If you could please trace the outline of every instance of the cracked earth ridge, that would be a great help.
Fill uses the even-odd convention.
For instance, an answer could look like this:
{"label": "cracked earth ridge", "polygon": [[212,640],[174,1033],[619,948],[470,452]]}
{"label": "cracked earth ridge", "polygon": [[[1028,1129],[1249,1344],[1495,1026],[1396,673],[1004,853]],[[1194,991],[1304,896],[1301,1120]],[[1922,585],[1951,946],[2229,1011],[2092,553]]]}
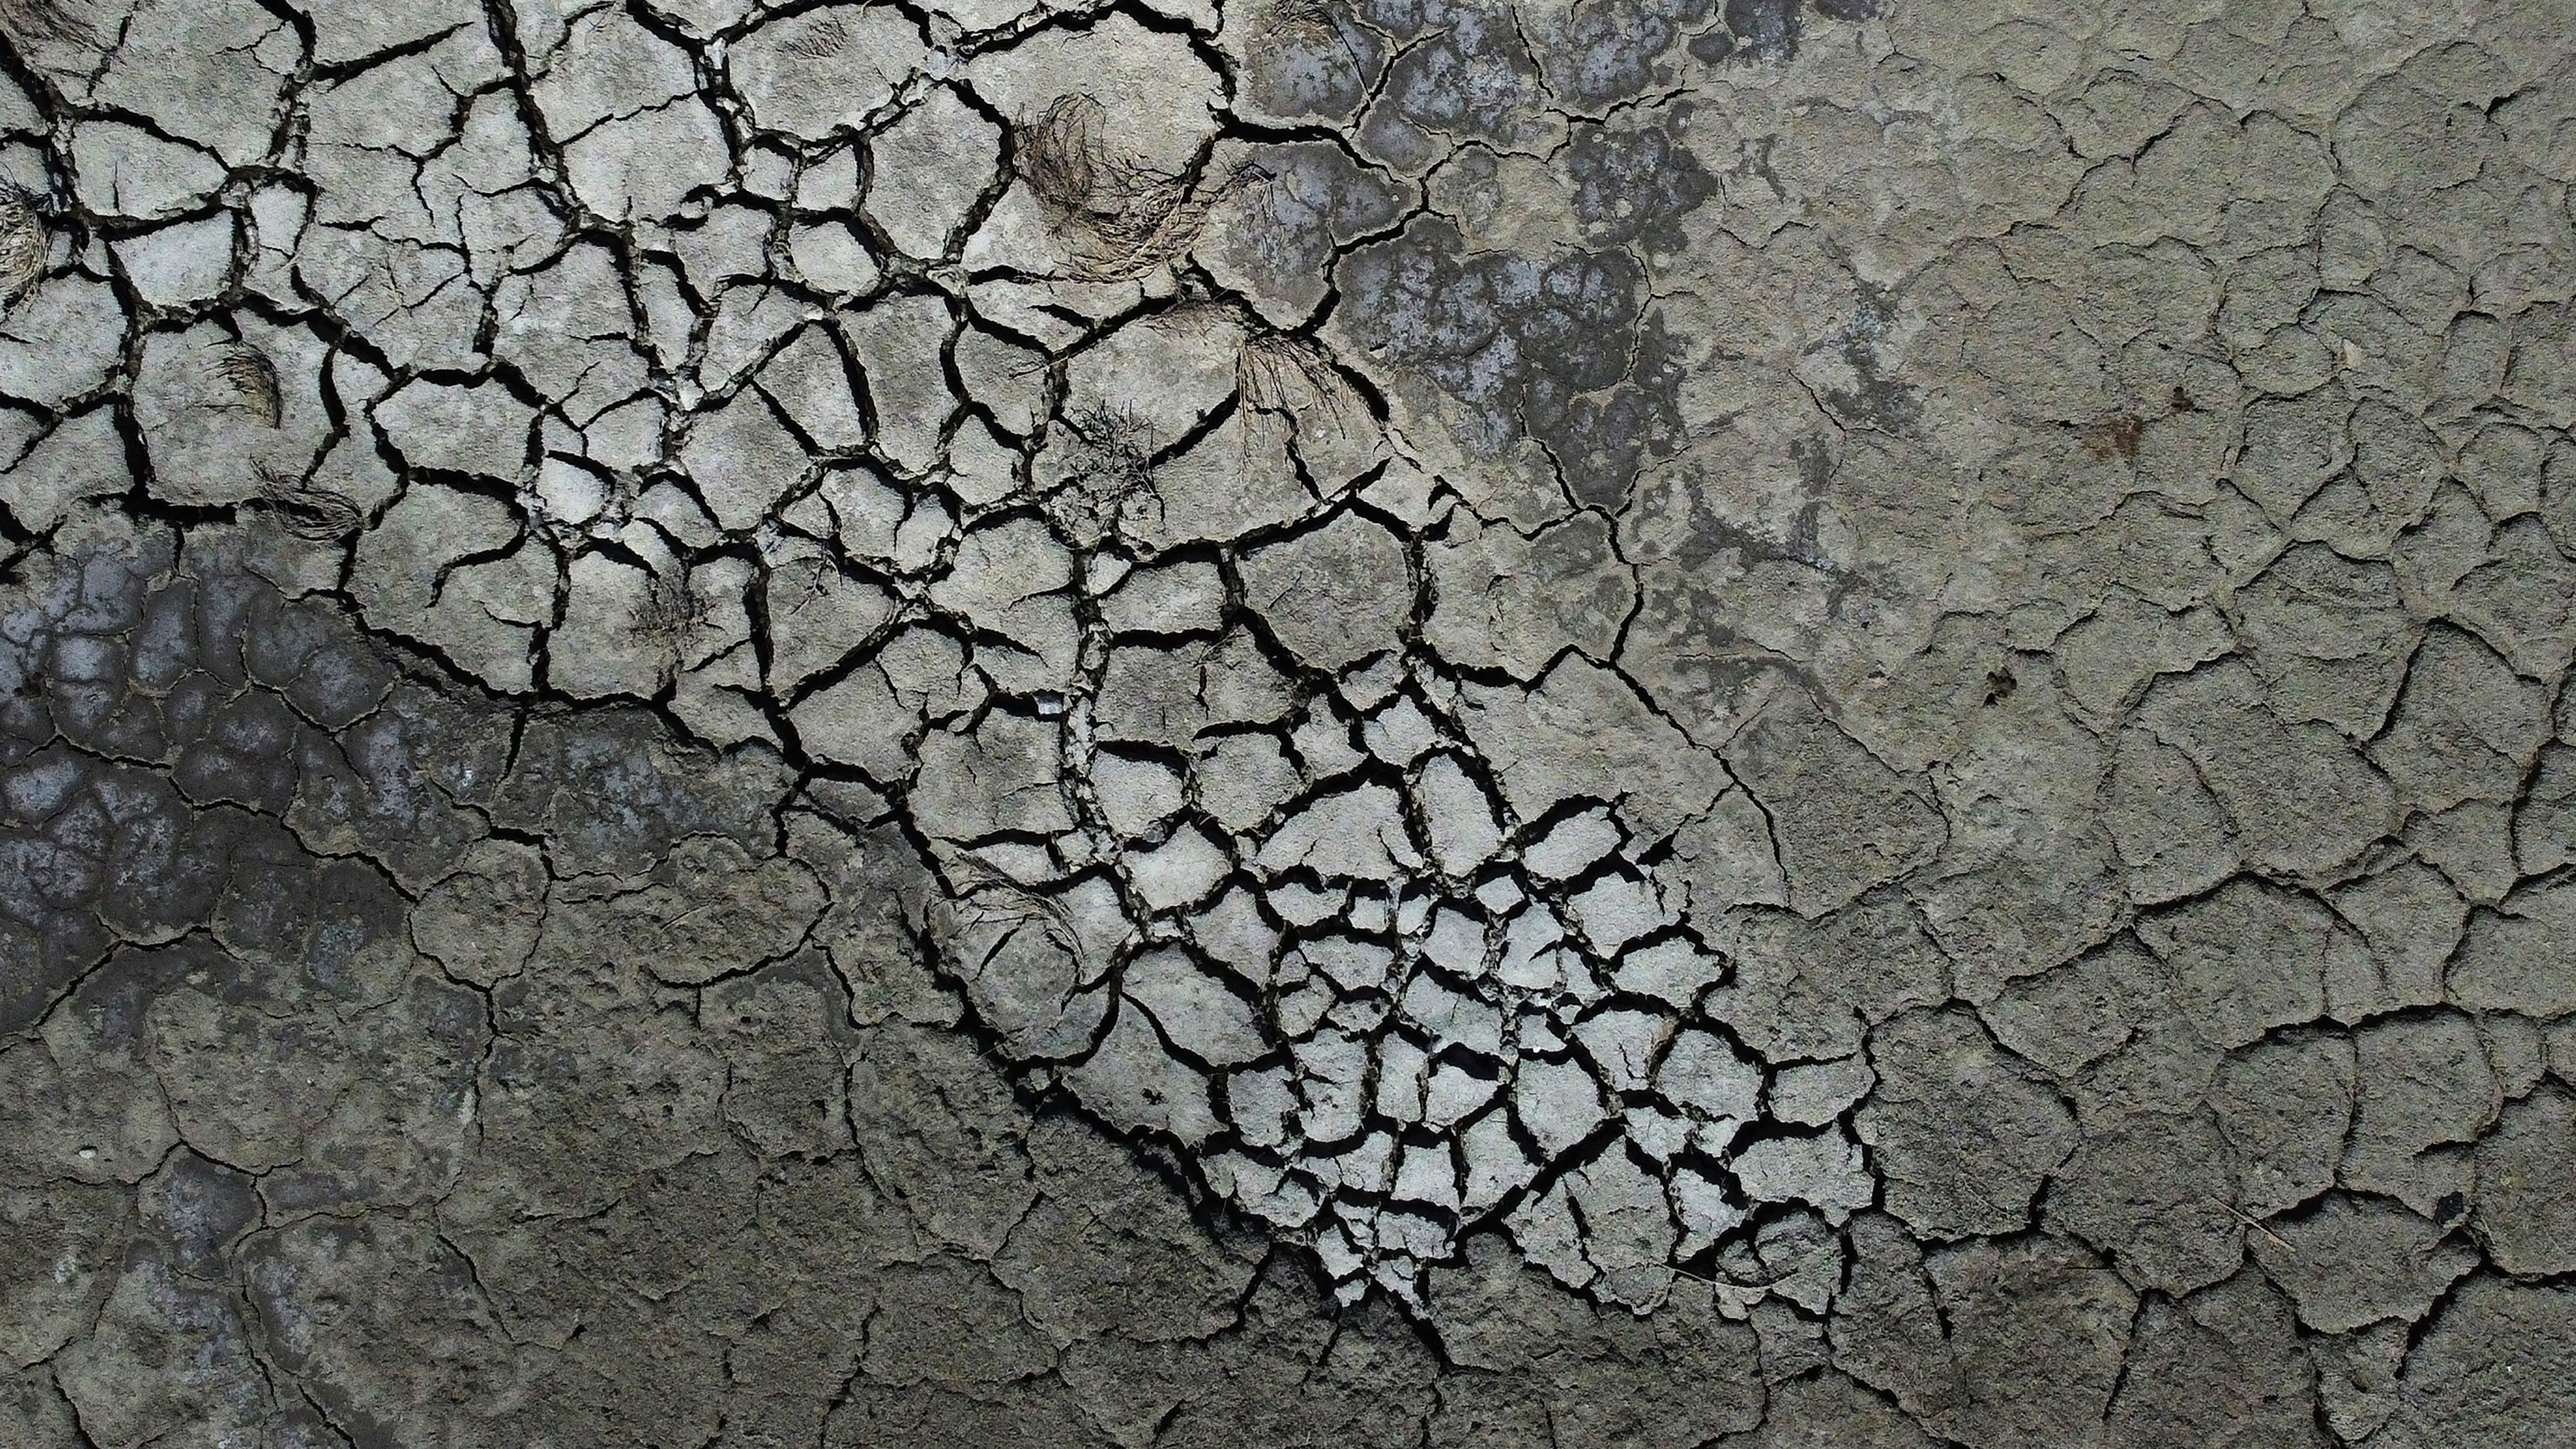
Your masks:
{"label": "cracked earth ridge", "polygon": [[1891,1216],[1859,1212],[1840,1235],[1765,1234],[1775,1293],[1751,1302],[1687,1282],[1651,1317],[1568,1295],[1488,1235],[1430,1276],[1431,1315],[1409,1323],[1382,1296],[1336,1316],[1311,1259],[1191,1212],[1180,1182],[1065,1115],[1030,1112],[956,1028],[963,1006],[917,949],[939,897],[909,840],[851,817],[866,798],[751,755],[721,759],[641,711],[508,703],[440,687],[436,668],[363,636],[330,593],[296,577],[316,555],[268,529],[135,527],[114,513],[61,530],[2,610],[10,916],[64,972],[12,997],[0,1054],[0,1268],[12,1369],[0,1421],[10,1444],[1164,1443],[1561,1444],[2187,1444],[2237,1430],[2308,1443],[2321,1410],[2340,1439],[2409,1444],[2549,1442],[2570,1406],[2512,1382],[2568,1336],[2548,1254],[2564,1204],[2564,1111],[2520,1111],[2478,1151],[2484,1234],[2454,1235],[2372,1195],[2338,1192],[2261,1230],[2256,1267],[2188,1295],[2127,1287],[2079,1236],[2049,1230],[1929,1245]]}
{"label": "cracked earth ridge", "polygon": [[[1992,1443],[2129,1402],[2121,1356],[2186,1333],[2331,1333],[2557,1313],[2568,1003],[2557,806],[2569,395],[2563,56],[2511,10],[2425,36],[2371,13],[2148,13],[1982,30],[1940,9],[1202,14],[1011,17],[837,7],[774,17],[633,10],[349,22],[201,8],[22,22],[20,189],[5,199],[22,460],[8,484],[12,547],[56,551],[93,499],[182,525],[238,517],[310,544],[292,575],[502,695],[649,699],[740,767],[839,790],[839,818],[893,824],[942,882],[927,928],[994,1053],[1119,1129],[1173,1145],[1215,1191],[1314,1252],[1345,1296],[1379,1283],[1434,1317],[1467,1231],[1497,1221],[1534,1262],[1611,1302],[1778,1315],[1813,1342],[1844,1300],[1939,1312],[1939,1352],[1973,1357],[1977,1292],[2023,1308],[2054,1293],[2094,1352],[2049,1395],[1989,1368],[1874,1362],[1897,1333],[1836,1335],[1832,1362],[1950,1438]],[[687,989],[795,952],[804,929],[717,964],[828,897],[741,842],[668,849],[653,955]],[[2364,1288],[2299,1264],[2417,1241],[2430,1275]],[[181,97],[125,79],[152,45],[222,73]],[[2382,1383],[2423,1335],[2386,1333],[2342,1371]],[[121,936],[30,919],[74,969]],[[191,798],[274,802],[177,758]],[[530,899],[532,841],[502,841],[490,866]],[[690,891],[757,903],[693,915]]]}

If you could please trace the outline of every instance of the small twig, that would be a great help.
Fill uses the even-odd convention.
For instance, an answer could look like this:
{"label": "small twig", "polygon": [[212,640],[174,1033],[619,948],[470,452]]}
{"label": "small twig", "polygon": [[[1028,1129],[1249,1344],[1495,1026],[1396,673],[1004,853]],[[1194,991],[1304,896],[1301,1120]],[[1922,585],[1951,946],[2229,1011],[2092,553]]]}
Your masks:
{"label": "small twig", "polygon": [[2236,1218],[2247,1228],[2258,1233],[2295,1257],[2297,1252],[2287,1241],[2281,1238],[2258,1220],[2247,1214],[2235,1205],[2212,1196],[2211,1201]]}

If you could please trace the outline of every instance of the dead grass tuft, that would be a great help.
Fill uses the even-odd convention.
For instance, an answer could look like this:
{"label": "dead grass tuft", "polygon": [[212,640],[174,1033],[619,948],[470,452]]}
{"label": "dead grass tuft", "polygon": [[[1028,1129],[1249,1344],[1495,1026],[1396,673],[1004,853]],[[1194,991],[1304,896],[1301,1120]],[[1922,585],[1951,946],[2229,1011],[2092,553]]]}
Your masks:
{"label": "dead grass tuft", "polygon": [[707,603],[699,597],[684,574],[653,575],[645,597],[635,610],[635,628],[648,638],[676,647],[710,621],[711,611]]}
{"label": "dead grass tuft", "polygon": [[5,314],[36,289],[43,278],[50,258],[51,233],[37,193],[13,183],[0,182],[0,314]]}
{"label": "dead grass tuft", "polygon": [[350,498],[331,490],[317,487],[266,461],[252,463],[260,498],[277,509],[289,533],[311,541],[334,541],[357,531],[366,523],[364,511]]}
{"label": "dead grass tuft", "polygon": [[1237,354],[1236,382],[1243,405],[1258,413],[1288,417],[1293,426],[1312,416],[1328,421],[1337,432],[1345,428],[1359,405],[1358,396],[1324,345],[1310,337],[1281,333],[1256,333],[1246,337]]}
{"label": "dead grass tuft", "polygon": [[1152,422],[1138,415],[1132,406],[1113,407],[1101,404],[1065,416],[1062,423],[1074,436],[1072,476],[1046,499],[1047,511],[1060,528],[1087,547],[1124,532],[1150,515],[1159,520],[1162,506],[1154,481],[1155,459],[1161,445]]}
{"label": "dead grass tuft", "polygon": [[1349,45],[1344,19],[1331,0],[1284,0],[1269,12],[1264,32],[1270,41],[1336,45],[1347,49]]}
{"label": "dead grass tuft", "polygon": [[1055,897],[1038,893],[979,860],[969,857],[958,859],[951,871],[956,887],[952,895],[957,923],[962,927],[1008,926],[1003,941],[1020,927],[1034,926],[1052,943],[1064,950],[1082,969],[1089,965],[1089,952],[1069,910]]}
{"label": "dead grass tuft", "polygon": [[1185,255],[1196,242],[1215,207],[1238,188],[1260,176],[1255,167],[1237,167],[1194,186],[1186,173],[1162,172],[1116,152],[1106,140],[1106,112],[1094,96],[1076,93],[1062,96],[1016,128],[1014,165],[1076,260],[1076,277],[1086,281],[1128,281]]}
{"label": "dead grass tuft", "polygon": [[244,413],[261,426],[274,429],[282,423],[282,392],[275,364],[263,351],[247,343],[235,343],[218,350],[213,370],[215,378],[230,392],[231,397],[208,404],[218,410]]}

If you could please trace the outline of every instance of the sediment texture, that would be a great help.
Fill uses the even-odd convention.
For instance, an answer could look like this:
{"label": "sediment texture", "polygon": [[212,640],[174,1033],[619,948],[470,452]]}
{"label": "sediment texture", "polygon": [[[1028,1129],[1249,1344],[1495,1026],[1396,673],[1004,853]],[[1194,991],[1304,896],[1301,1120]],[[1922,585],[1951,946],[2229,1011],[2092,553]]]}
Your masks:
{"label": "sediment texture", "polygon": [[1937,0],[1288,0],[1098,6],[0,1],[0,1370],[0,1443],[313,1444],[2551,1445],[2576,1438],[2576,443],[2576,53],[2552,4],[1969,6]]}

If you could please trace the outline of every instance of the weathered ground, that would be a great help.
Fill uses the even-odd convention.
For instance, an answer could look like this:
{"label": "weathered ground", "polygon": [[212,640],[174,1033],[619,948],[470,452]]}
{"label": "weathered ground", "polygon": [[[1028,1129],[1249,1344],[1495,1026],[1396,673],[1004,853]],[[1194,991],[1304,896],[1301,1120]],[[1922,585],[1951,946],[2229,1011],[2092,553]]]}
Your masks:
{"label": "weathered ground", "polygon": [[612,1445],[2559,1446],[2576,1428],[2576,66],[2564,1],[2170,0],[2106,8],[1918,0],[1177,0],[1020,11],[1011,0],[760,6],[749,0],[0,0],[0,1445]]}

